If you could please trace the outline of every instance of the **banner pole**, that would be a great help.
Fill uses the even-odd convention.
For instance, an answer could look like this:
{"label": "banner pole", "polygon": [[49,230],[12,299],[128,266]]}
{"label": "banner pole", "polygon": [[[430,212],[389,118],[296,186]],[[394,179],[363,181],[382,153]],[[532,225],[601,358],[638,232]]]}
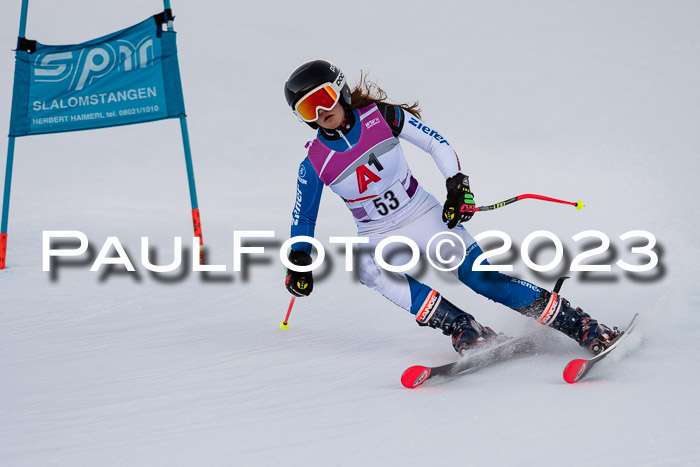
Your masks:
{"label": "banner pole", "polygon": [[[2,215],[0,223],[0,270],[5,269],[6,261],[7,241],[7,237],[9,210],[9,205],[12,174],[14,156],[15,140],[15,136],[8,136],[8,146],[4,186]],[[28,7],[29,0],[22,0],[18,38],[25,38]]]}
{"label": "banner pole", "polygon": [[[196,190],[190,144],[186,115],[179,118],[183,143],[190,195],[192,211],[192,218],[194,230],[194,236],[199,238],[200,251],[199,252],[200,264],[204,264],[203,242],[201,224],[201,219],[199,211]],[[171,10],[170,0],[163,0],[165,10]],[[168,21],[167,25],[168,31],[173,31],[173,21]]]}
{"label": "banner pole", "polygon": [[199,251],[200,265],[204,264],[203,243],[201,221],[198,205],[192,160],[186,117],[180,117],[180,122],[186,165],[188,180],[192,211],[192,216],[194,231],[194,236],[199,238],[200,252]]}
{"label": "banner pole", "polygon": [[25,32],[27,19],[28,5],[29,0],[22,0],[21,14],[20,21],[20,25],[18,37],[23,38],[25,37]]}
{"label": "banner pole", "polygon": [[5,269],[7,244],[7,233],[9,210],[10,191],[14,156],[15,138],[14,136],[9,136],[8,141],[8,148],[6,164],[2,216],[0,230],[0,270]]}

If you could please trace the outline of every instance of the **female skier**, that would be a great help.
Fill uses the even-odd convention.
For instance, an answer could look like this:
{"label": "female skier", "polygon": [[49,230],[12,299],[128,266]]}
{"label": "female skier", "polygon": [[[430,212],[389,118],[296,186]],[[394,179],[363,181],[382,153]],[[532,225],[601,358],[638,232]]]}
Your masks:
{"label": "female skier", "polygon": [[[315,139],[307,145],[309,155],[300,163],[291,236],[313,236],[323,187],[327,185],[345,201],[358,227],[358,236],[369,237],[371,250],[383,239],[390,236],[401,235],[416,241],[421,253],[435,260],[439,255],[428,249],[429,239],[440,232],[454,232],[465,242],[466,256],[453,272],[461,282],[476,292],[566,334],[593,353],[600,353],[619,332],[600,324],[579,308],[574,308],[560,294],[542,289],[528,282],[493,271],[472,271],[473,261],[483,252],[472,236],[460,223],[469,220],[475,211],[474,197],[456,154],[443,134],[422,122],[417,105],[394,105],[386,102],[386,95],[379,87],[362,80],[351,92],[345,76],[337,66],[325,60],[314,60],[301,65],[291,73],[285,84],[284,93],[288,104],[299,119],[318,131]],[[494,332],[451,303],[437,291],[406,274],[392,273],[380,267],[374,255],[363,255],[358,266],[360,281],[414,315],[419,325],[440,329],[452,338],[453,347],[460,354],[495,337]],[[447,196],[444,205],[424,190],[412,174],[404,157],[399,138],[408,141],[430,154],[446,179]],[[295,296],[308,296],[313,290],[312,272],[297,272],[287,269],[285,287]],[[295,243],[289,256],[291,264],[306,266],[312,263],[310,243]],[[394,264],[407,264],[399,252]]]}

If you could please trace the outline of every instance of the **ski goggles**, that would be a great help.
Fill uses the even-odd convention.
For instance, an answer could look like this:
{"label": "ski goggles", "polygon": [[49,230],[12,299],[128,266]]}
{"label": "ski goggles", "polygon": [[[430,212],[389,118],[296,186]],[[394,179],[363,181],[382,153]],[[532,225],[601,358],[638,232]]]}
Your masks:
{"label": "ski goggles", "polygon": [[337,103],[340,97],[340,91],[330,82],[321,85],[309,92],[296,103],[294,107],[294,112],[298,118],[305,122],[313,122],[317,120],[319,110],[331,110]]}

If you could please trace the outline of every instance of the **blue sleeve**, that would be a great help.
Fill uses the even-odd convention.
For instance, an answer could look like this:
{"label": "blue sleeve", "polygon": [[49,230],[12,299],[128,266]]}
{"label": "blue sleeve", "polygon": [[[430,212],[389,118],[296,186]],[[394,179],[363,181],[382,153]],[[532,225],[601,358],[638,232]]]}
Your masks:
{"label": "blue sleeve", "polygon": [[[299,236],[303,235],[313,237],[323,188],[323,184],[316,173],[307,157],[300,165],[298,174],[296,196],[293,212],[293,216],[291,228],[291,237]],[[312,248],[311,244],[304,242],[300,242],[292,245],[292,250],[300,250],[310,254]]]}

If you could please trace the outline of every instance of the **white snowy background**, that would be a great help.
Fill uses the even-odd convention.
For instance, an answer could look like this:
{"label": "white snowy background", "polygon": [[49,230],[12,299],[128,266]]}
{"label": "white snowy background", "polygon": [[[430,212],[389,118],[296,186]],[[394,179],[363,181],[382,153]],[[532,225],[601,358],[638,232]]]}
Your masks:
{"label": "white snowy background", "polygon": [[[140,236],[149,236],[161,263],[170,263],[174,236],[191,236],[189,194],[177,120],[119,128],[17,139],[12,190],[7,269],[0,272],[0,465],[316,465],[616,465],[687,466],[700,464],[698,375],[700,294],[697,244],[700,162],[700,4],[696,1],[519,1],[187,2],[174,0],[180,61],[208,262],[227,265],[228,273],[203,275],[182,270],[179,277],[151,274],[140,263]],[[232,272],[233,230],[274,230],[278,244],[288,237],[298,165],[314,132],[296,121],[283,100],[284,79],[299,63],[319,56],[337,62],[354,83],[363,69],[398,102],[420,100],[425,122],[444,133],[459,154],[480,205],[531,192],[586,202],[583,210],[530,200],[477,216],[466,225],[473,234],[497,228],[513,237],[512,254],[498,258],[515,264],[515,274],[547,288],[567,272],[564,296],[605,323],[624,326],[635,311],[643,316],[637,334],[579,385],[566,385],[560,375],[567,360],[586,354],[568,339],[479,296],[449,277],[431,271],[421,277],[484,323],[513,336],[535,332],[544,344],[541,353],[413,391],[399,385],[401,372],[411,364],[442,364],[455,358],[449,340],[438,331],[416,326],[413,317],[355,281],[327,237],[355,235],[354,224],[342,201],[326,189],[316,233],[334,260],[331,272],[309,298],[297,300],[287,332],[278,328],[289,302],[274,242],[247,275]],[[31,0],[26,36],[50,44],[82,42],[134,24],[163,9],[157,0],[125,1]],[[43,230],[85,231],[96,254],[108,236],[118,236],[138,271],[91,271],[87,255],[50,273],[41,271]],[[0,41],[3,51],[0,84],[0,128],[8,128],[20,0],[0,2]],[[527,233],[548,229],[563,240],[568,255],[556,271],[536,275],[523,264],[518,251]],[[585,249],[570,236],[593,228],[611,237],[611,250],[591,260],[614,265],[610,273],[567,273],[573,256]],[[639,228],[656,235],[661,264],[649,274],[626,274],[613,263],[646,261],[617,236]],[[445,183],[429,156],[404,143],[410,166],[423,185],[441,199]],[[547,248],[536,259],[545,264],[554,254]]]}

